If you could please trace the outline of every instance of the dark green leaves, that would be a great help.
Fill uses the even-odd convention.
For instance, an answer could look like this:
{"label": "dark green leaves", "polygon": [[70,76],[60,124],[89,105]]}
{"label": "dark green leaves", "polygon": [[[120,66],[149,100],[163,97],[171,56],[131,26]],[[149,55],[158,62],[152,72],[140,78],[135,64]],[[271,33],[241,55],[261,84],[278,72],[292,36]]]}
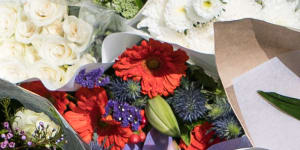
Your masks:
{"label": "dark green leaves", "polygon": [[258,91],[259,94],[263,97],[269,102],[280,110],[286,113],[299,120],[300,120],[300,99],[293,98],[285,96],[272,92],[268,92]]}

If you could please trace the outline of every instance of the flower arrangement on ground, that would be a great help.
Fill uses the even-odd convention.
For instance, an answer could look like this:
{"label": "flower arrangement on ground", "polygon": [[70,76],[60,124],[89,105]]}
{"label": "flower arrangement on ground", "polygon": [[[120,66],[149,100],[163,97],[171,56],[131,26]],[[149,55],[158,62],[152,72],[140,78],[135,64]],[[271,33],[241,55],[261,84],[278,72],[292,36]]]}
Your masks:
{"label": "flower arrangement on ground", "polygon": [[222,141],[242,136],[243,131],[230,106],[227,101],[222,85],[217,81],[205,73],[201,67],[186,63],[189,58],[185,51],[179,49],[174,51],[172,45],[151,39],[148,41],[144,40],[131,48],[126,49],[109,69],[98,68],[88,71],[84,69],[79,72],[75,79],[76,83],[81,86],[76,92],[50,92],[45,89],[40,82],[22,84],[21,86],[48,98],[85,142],[89,144],[98,143],[103,143],[103,147],[115,150],[119,150],[124,148],[125,144],[130,143],[136,144],[145,141],[145,135],[152,126],[162,133],[173,137],[179,144],[182,149],[206,149],[210,146]]}

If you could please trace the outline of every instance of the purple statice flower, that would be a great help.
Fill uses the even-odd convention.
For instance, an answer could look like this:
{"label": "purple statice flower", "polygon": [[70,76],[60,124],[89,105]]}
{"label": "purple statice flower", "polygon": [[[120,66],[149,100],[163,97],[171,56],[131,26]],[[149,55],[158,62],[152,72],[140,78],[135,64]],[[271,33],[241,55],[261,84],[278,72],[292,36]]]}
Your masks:
{"label": "purple statice flower", "polygon": [[3,125],[5,129],[10,129],[9,124],[8,122],[4,122]]}
{"label": "purple statice flower", "polygon": [[75,83],[80,84],[82,87],[93,88],[96,86],[96,87],[103,86],[107,85],[110,81],[109,77],[105,77],[103,76],[104,72],[104,69],[102,68],[98,68],[86,73],[86,69],[81,70],[75,78]]}
{"label": "purple statice flower", "polygon": [[11,142],[8,144],[9,148],[14,148],[15,147],[15,143],[13,142]]}
{"label": "purple statice flower", "polygon": [[3,133],[2,135],[1,133],[1,138],[5,139],[6,137],[7,136]]}
{"label": "purple statice flower", "polygon": [[137,131],[140,125],[142,118],[141,114],[139,109],[133,106],[132,106],[125,102],[120,102],[112,100],[109,100],[108,103],[105,108],[106,112],[104,115],[105,117],[109,115],[112,115],[113,119],[119,122],[121,122],[121,126],[124,127],[132,126],[132,130]]}
{"label": "purple statice flower", "polygon": [[14,136],[13,135],[10,131],[9,133],[7,133],[6,137],[8,138],[6,139],[10,139]]}

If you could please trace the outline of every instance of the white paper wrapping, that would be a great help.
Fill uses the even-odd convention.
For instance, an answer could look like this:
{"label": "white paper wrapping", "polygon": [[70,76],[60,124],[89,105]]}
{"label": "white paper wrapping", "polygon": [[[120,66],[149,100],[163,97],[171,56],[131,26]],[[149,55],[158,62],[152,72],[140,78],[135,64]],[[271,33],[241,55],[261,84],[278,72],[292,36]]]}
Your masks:
{"label": "white paper wrapping", "polygon": [[[300,121],[280,111],[265,100],[257,93],[258,90],[274,92],[291,97],[300,98],[300,78],[276,57],[265,63],[253,69],[239,77],[234,79],[233,84],[234,89],[237,100],[246,125],[253,143],[253,146],[261,147],[273,150],[299,150],[300,144]],[[298,57],[298,61],[300,58],[300,51],[298,51]],[[300,62],[293,62],[299,66],[300,66]]]}

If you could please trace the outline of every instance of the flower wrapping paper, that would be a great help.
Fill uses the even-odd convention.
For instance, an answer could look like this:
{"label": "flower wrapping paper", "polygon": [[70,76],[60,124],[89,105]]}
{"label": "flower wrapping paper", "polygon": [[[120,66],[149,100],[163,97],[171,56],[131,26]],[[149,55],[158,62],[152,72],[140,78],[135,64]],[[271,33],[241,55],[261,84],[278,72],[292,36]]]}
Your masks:
{"label": "flower wrapping paper", "polygon": [[300,125],[299,121],[281,112],[268,103],[261,97],[257,93],[258,90],[273,91],[294,97],[299,98],[299,87],[300,83],[299,76],[299,54],[300,44],[292,41],[300,38],[300,33],[283,27],[252,19],[245,19],[240,21],[215,23],[216,53],[216,61],[221,79],[226,91],[227,96],[249,139],[253,146],[276,150],[283,149],[299,149],[299,132],[297,132]]}
{"label": "flower wrapping paper", "polygon": [[[26,109],[28,109],[32,110],[36,112],[42,112],[49,116],[53,121],[57,123],[58,121],[53,115],[50,109],[56,110],[54,106],[52,105],[50,101],[29,91],[26,90],[6,81],[2,80],[0,80],[0,89],[1,87],[0,93],[0,97],[7,97],[18,100],[19,102],[23,104]],[[56,113],[60,118],[63,124],[62,129],[64,130],[65,138],[67,139],[68,143],[64,145],[64,149],[86,149],[86,146],[83,141],[82,142],[76,132],[72,129],[64,118],[56,111]]]}

